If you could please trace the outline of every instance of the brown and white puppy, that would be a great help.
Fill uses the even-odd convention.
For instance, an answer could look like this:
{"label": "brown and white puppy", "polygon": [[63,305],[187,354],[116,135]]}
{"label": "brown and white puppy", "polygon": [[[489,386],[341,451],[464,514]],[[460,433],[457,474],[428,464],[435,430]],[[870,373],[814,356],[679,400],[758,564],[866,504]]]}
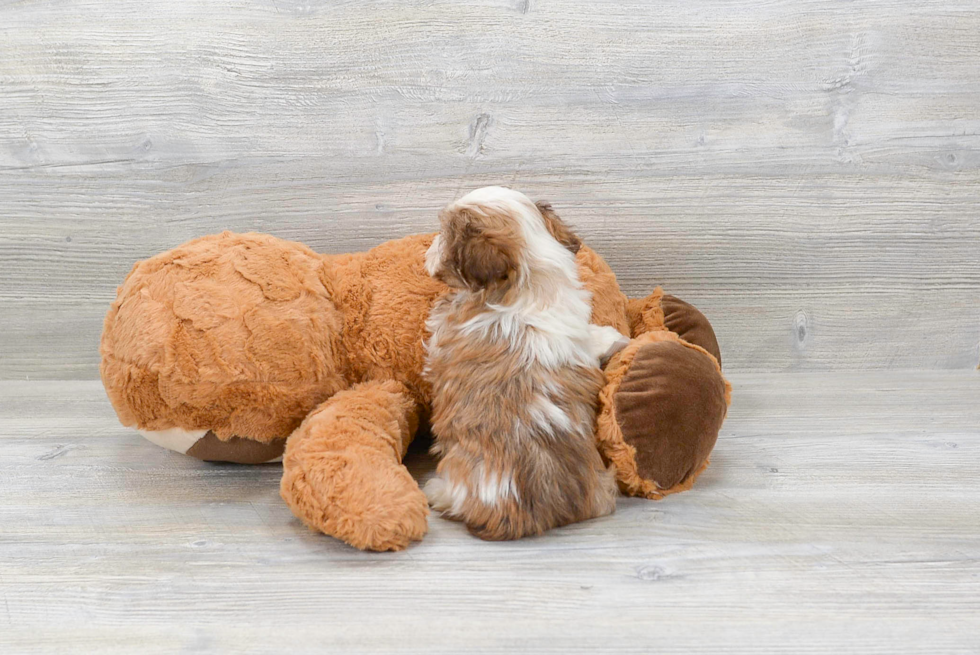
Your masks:
{"label": "brown and white puppy", "polygon": [[575,254],[582,244],[546,203],[535,204],[519,192],[496,186],[474,191],[450,205],[440,214],[441,231],[426,254],[427,272],[447,283],[454,290],[435,305],[428,320],[426,376],[433,386],[433,452],[441,457],[436,476],[424,488],[432,506],[446,517],[464,521],[471,532],[484,539],[501,540],[539,534],[550,528],[613,513],[617,491],[612,471],[605,468],[593,440],[597,397],[603,381],[599,358],[627,343],[617,330],[590,326],[591,299],[578,277]]}

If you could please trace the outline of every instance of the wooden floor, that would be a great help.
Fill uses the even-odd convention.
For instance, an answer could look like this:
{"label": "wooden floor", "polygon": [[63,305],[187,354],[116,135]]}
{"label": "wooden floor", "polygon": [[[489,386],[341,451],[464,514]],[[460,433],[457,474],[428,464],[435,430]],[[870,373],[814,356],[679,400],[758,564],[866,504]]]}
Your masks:
{"label": "wooden floor", "polygon": [[[974,372],[893,372],[733,376],[736,398],[709,470],[692,491],[658,502],[622,498],[614,516],[515,543],[483,544],[454,524],[433,518],[427,539],[403,554],[361,553],[303,528],[278,498],[279,466],[246,467],[203,464],[160,449],[119,427],[97,382],[0,382],[0,652],[359,652],[744,653],[979,653],[980,635],[980,373]],[[420,478],[432,472],[427,456],[416,453],[409,462]]]}

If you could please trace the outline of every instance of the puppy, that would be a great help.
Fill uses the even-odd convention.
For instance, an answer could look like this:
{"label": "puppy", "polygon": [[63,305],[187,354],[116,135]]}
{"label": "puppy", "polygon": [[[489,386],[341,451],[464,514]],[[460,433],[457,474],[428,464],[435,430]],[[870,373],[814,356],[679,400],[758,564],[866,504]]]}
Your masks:
{"label": "puppy", "polygon": [[581,242],[545,203],[535,204],[518,192],[498,186],[475,190],[440,212],[441,231],[426,254],[426,270],[453,289],[430,312],[425,375],[433,387],[432,431],[436,438],[432,451],[441,457],[436,476],[424,487],[431,505],[448,518],[464,521],[470,531],[485,540],[504,540],[539,534],[550,528],[613,513],[617,491],[613,471],[605,468],[593,440],[597,397],[604,380],[599,359],[628,343],[615,329],[590,326],[591,298],[579,280],[575,258]]}

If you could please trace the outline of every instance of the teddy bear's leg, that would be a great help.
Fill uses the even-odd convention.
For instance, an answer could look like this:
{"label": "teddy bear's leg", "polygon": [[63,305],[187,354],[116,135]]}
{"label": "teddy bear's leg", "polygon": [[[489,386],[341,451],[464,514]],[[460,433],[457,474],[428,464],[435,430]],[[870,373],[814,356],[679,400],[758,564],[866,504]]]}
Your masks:
{"label": "teddy bear's leg", "polygon": [[715,443],[730,400],[730,387],[721,374],[717,342],[708,321],[693,307],[673,297],[664,296],[659,289],[645,299],[629,300],[628,312],[634,337],[630,345],[612,358],[606,368],[607,384],[601,393],[598,437],[600,452],[617,467],[617,476],[624,493],[656,499],[689,488],[708,463],[708,457]]}
{"label": "teddy bear's leg", "polygon": [[380,551],[404,549],[412,541],[421,539],[427,531],[428,501],[401,461],[418,424],[418,407],[403,384],[392,381],[373,381],[359,384],[337,394],[314,410],[288,439],[284,456],[281,495],[296,516],[311,528],[340,539],[357,548]]}

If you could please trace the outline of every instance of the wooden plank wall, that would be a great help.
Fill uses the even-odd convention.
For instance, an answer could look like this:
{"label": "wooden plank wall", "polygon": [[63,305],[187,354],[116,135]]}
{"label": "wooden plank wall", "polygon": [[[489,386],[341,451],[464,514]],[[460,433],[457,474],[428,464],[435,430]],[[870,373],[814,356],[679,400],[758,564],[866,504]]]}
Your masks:
{"label": "wooden plank wall", "polygon": [[367,248],[390,237],[434,229],[436,209],[468,189],[490,183],[506,183],[553,203],[610,262],[628,293],[642,295],[658,283],[699,305],[715,323],[729,369],[975,368],[980,334],[980,3],[970,1],[714,0],[391,0],[368,3],[314,0],[0,0],[0,379],[97,377],[97,341],[105,308],[132,263],[193,237],[225,229],[266,231],[330,253]]}

